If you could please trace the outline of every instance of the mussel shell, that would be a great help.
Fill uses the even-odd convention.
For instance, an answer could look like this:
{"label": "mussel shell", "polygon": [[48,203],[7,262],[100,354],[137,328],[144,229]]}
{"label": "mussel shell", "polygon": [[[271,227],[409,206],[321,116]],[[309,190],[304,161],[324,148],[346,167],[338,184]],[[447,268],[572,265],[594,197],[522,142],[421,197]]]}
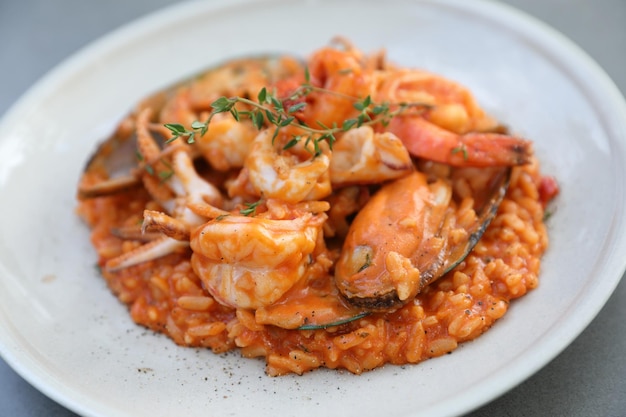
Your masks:
{"label": "mussel shell", "polygon": [[[453,245],[442,262],[435,262],[428,268],[422,271],[420,275],[420,285],[421,289],[436,281],[459,265],[469,255],[480,240],[498,211],[500,205],[505,196],[509,186],[512,168],[508,167],[495,169],[486,186],[475,198],[479,203],[479,208],[476,209],[477,219],[474,225],[468,229],[468,235],[464,244]],[[390,290],[386,292],[381,292],[372,296],[364,297],[346,292],[341,292],[347,302],[353,306],[375,312],[393,311],[411,300],[401,300],[395,290]]]}
{"label": "mussel shell", "polygon": [[[483,197],[484,201],[477,212],[477,220],[473,228],[470,228],[467,241],[464,246],[458,245],[451,254],[443,274],[448,273],[462,262],[471,252],[476,245],[480,240],[492,221],[495,217],[509,187],[512,169],[511,167],[498,169],[491,178],[488,190]],[[428,283],[433,282],[438,278],[434,278]]]}

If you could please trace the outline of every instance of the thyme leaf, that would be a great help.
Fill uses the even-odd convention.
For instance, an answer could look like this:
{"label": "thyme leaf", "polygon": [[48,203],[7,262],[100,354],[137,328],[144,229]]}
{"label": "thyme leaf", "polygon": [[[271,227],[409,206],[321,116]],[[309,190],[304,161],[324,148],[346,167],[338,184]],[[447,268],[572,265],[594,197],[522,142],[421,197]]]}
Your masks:
{"label": "thyme leaf", "polygon": [[360,272],[366,269],[371,266],[371,256],[368,252],[366,255],[366,258],[364,264],[359,268],[357,272]]}
{"label": "thyme leaf", "polygon": [[467,161],[469,157],[468,152],[465,146],[463,144],[452,149],[452,154],[461,153],[462,153],[463,157],[464,160]]}
{"label": "thyme leaf", "polygon": [[244,215],[245,216],[251,216],[255,214],[257,208],[262,201],[263,200],[258,200],[258,201],[251,203],[245,203],[243,204],[247,207],[246,208],[240,210],[240,214]]}
{"label": "thyme leaf", "polygon": [[369,312],[363,312],[351,317],[344,319],[338,320],[334,322],[323,324],[308,324],[298,327],[297,330],[315,330],[326,329],[330,327],[333,327],[349,323],[360,319],[370,314]]}
{"label": "thyme leaf", "polygon": [[554,208],[547,208],[544,212],[542,220],[545,222],[549,220],[554,214],[555,210]]}

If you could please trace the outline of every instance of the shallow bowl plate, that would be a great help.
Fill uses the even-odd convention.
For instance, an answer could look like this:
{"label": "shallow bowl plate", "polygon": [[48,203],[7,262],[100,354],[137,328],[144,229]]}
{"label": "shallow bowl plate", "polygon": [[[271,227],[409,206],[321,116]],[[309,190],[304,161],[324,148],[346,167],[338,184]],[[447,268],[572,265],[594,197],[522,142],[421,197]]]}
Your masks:
{"label": "shallow bowl plate", "polygon": [[[150,416],[195,415],[269,416],[297,414],[301,416],[439,416],[465,413],[491,400],[528,378],[562,351],[596,315],[615,288],[626,266],[625,186],[626,104],[611,81],[585,54],[550,28],[508,7],[481,1],[361,1],[227,0],[179,4],[143,18],[92,44],[52,71],[15,104],[0,124],[0,353],[17,372],[48,396],[80,414],[96,416]],[[414,366],[387,366],[357,377],[345,372],[320,370],[300,376],[266,377],[263,361],[243,359],[236,353],[220,356],[205,350],[183,348],[132,323],[125,308],[110,294],[94,265],[96,260],[87,229],[74,214],[76,181],[89,154],[133,104],[146,95],[224,59],[261,52],[288,52],[304,56],[337,35],[345,36],[367,52],[385,47],[392,61],[441,73],[470,87],[484,107],[518,133],[533,140],[545,174],[556,176],[562,189],[548,224],[551,241],[542,269],[540,287],[512,304],[509,313],[484,335],[449,355]]]}

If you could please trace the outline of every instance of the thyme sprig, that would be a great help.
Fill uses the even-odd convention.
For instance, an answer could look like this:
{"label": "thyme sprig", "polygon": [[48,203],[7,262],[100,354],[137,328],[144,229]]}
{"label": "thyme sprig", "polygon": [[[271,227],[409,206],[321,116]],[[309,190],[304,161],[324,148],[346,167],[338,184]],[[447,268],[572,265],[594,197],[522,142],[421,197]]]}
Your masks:
{"label": "thyme sprig", "polygon": [[[260,130],[267,124],[275,127],[272,139],[273,143],[281,129],[290,126],[298,127],[303,133],[293,135],[283,147],[284,151],[305,140],[305,150],[312,144],[314,156],[319,156],[322,151],[319,143],[326,141],[330,149],[336,141],[336,135],[361,126],[379,124],[386,126],[393,118],[410,108],[429,109],[430,105],[422,103],[398,103],[393,105],[388,102],[375,103],[369,95],[362,99],[312,85],[310,81],[308,71],[305,71],[305,82],[298,87],[295,91],[285,98],[280,98],[274,93],[270,93],[264,86],[257,95],[257,101],[244,97],[220,97],[211,104],[212,110],[205,122],[194,121],[188,130],[183,124],[171,123],[163,125],[171,132],[172,136],[167,143],[183,137],[190,144],[195,142],[196,137],[205,135],[214,116],[221,113],[230,113],[235,120],[249,119],[256,128]],[[317,126],[310,126],[298,119],[297,114],[307,106],[306,102],[301,100],[313,92],[335,95],[353,101],[353,106],[358,112],[357,116],[345,120],[340,124],[334,123],[330,127],[317,120]],[[245,105],[245,110],[238,108],[238,104]]]}

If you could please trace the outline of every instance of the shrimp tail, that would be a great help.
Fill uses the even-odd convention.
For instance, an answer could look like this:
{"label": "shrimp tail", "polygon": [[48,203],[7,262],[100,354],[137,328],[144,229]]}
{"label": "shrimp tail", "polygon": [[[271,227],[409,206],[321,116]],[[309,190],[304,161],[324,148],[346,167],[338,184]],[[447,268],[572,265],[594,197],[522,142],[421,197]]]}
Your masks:
{"label": "shrimp tail", "polygon": [[399,116],[391,119],[388,129],[399,137],[411,155],[455,166],[472,167],[506,166],[514,166],[527,164],[531,161],[533,153],[532,143],[527,140],[506,134],[486,132],[470,132],[463,134],[457,134],[437,126],[418,116]]}

